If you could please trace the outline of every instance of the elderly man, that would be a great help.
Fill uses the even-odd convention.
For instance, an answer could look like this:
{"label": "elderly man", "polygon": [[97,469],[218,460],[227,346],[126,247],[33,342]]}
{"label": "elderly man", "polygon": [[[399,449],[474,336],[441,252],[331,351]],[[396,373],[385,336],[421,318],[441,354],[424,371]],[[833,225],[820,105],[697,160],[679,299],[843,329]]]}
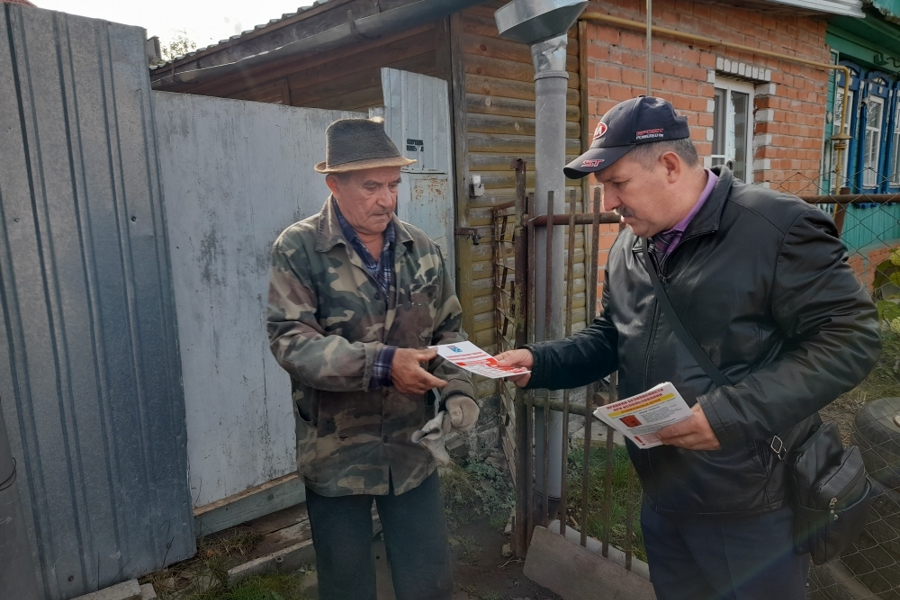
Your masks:
{"label": "elderly man", "polygon": [[308,510],[317,560],[319,596],[322,600],[375,600],[371,508],[374,499],[381,520],[396,596],[399,600],[450,599],[452,594],[452,574],[446,528],[434,457],[426,448],[409,439],[432,415],[433,389],[439,389],[448,427],[466,430],[474,426],[479,413],[470,378],[427,346],[463,341],[461,309],[440,250],[421,230],[396,218],[397,189],[401,181],[400,168],[416,161],[403,158],[385,133],[381,120],[347,119],[334,122],[326,130],[326,160],[316,166],[332,193],[319,213],[289,227],[278,237],[273,250],[267,324],[271,350],[292,381],[296,427],[298,471],[306,483]]}
{"label": "elderly man", "polygon": [[[654,589],[659,600],[764,599],[804,599],[809,557],[794,555],[791,532],[792,512],[786,501],[786,468],[769,447],[768,437],[796,426],[809,429],[819,421],[816,412],[864,378],[876,361],[880,348],[876,309],[847,263],[847,253],[831,220],[822,211],[792,196],[739,182],[725,166],[704,170],[692,143],[686,119],[660,98],[641,97],[618,104],[600,121],[590,149],[564,169],[568,177],[577,178],[593,173],[603,188],[604,209],[618,211],[625,226],[609,252],[600,316],[591,326],[567,339],[540,343],[498,356],[505,364],[530,367],[533,373],[515,379],[518,385],[555,389],[583,386],[618,369],[620,396],[633,395],[670,380],[693,408],[692,417],[658,432],[664,445],[646,450],[627,447],[645,490],[641,521]],[[679,320],[732,385],[717,387],[677,335],[672,323],[662,311],[650,276],[655,270]]]}

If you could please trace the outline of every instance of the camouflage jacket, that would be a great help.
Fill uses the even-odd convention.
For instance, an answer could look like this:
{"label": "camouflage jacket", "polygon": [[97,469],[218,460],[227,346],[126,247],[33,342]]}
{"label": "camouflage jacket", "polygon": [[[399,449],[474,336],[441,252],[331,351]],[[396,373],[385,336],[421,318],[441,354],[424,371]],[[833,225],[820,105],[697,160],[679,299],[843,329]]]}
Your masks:
{"label": "camouflage jacket", "polygon": [[[466,340],[461,328],[461,308],[439,249],[420,229],[395,219],[395,284],[386,300],[344,237],[330,198],[319,213],[287,228],[276,240],[273,251],[268,303],[267,326],[271,350],[282,367],[290,373],[296,427],[298,472],[315,492],[328,496],[356,494],[388,495],[391,478],[397,495],[416,487],[435,470],[434,458],[425,448],[410,441],[410,435],[434,415],[423,395],[403,395],[392,387],[370,389],[373,366],[381,349],[388,345],[411,349]],[[427,365],[430,372],[449,383],[442,391],[443,398],[458,394],[475,397],[469,375],[439,357]]]}

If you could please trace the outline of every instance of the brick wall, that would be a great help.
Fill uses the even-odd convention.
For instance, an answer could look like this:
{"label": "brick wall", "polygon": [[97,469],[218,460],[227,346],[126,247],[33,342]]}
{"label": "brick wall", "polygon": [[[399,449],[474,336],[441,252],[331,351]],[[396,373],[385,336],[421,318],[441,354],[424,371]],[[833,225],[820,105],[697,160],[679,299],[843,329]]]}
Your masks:
{"label": "brick wall", "polygon": [[871,293],[873,290],[873,285],[875,274],[875,268],[882,262],[887,259],[900,240],[894,240],[892,244],[888,245],[880,242],[869,247],[860,249],[860,250],[851,254],[848,261],[859,279]]}
{"label": "brick wall", "polygon": [[[818,180],[823,143],[828,71],[720,47],[693,45],[658,34],[653,41],[653,93],[672,102],[678,111],[688,116],[693,132],[692,136],[702,157],[711,154],[714,84],[716,74],[745,80],[755,85],[753,181],[795,193],[809,190],[810,182]],[[654,25],[822,62],[830,62],[830,54],[825,42],[826,21],[822,18],[771,15],[755,10],[718,7],[701,1],[657,0],[653,3]],[[589,103],[587,107],[591,128],[607,110],[620,101],[645,93],[646,59],[644,32],[589,22],[587,31]],[[646,20],[643,0],[593,0],[587,10],[642,22]]]}

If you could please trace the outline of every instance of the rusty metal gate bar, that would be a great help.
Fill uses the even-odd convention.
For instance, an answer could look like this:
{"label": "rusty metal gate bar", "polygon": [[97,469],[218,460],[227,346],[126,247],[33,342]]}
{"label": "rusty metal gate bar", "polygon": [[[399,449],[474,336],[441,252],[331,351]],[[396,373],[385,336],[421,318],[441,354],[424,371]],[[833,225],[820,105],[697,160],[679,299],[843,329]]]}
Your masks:
{"label": "rusty metal gate bar", "polygon": [[[619,223],[618,217],[611,213],[601,213],[600,189],[596,189],[591,213],[577,213],[577,199],[573,192],[569,198],[569,214],[555,214],[553,193],[548,193],[548,216],[530,217],[534,201],[533,195],[525,192],[526,162],[517,158],[510,166],[516,170],[516,201],[493,206],[494,273],[499,352],[534,341],[534,279],[536,260],[534,237],[536,228],[548,226],[548,249],[556,226],[568,226],[568,265],[565,310],[566,336],[571,334],[573,326],[575,225],[590,225],[591,251],[591,268],[587,278],[587,320],[592,321],[597,311],[598,255],[601,223]],[[570,413],[584,417],[584,468],[581,474],[582,490],[589,488],[592,420],[590,416],[594,405],[614,401],[614,373],[612,395],[608,398],[598,393],[596,384],[587,387],[585,405],[571,404],[568,391],[561,401],[550,401],[546,394],[535,400],[533,392],[516,389],[506,382],[500,387],[503,407],[504,449],[510,459],[516,490],[515,549],[518,556],[525,557],[535,523],[547,525],[551,515],[547,487],[536,499],[534,483],[537,468],[541,468],[545,482],[549,471],[549,438],[545,430],[542,465],[534,465],[534,410],[551,410],[563,411],[562,490],[559,509],[560,534],[565,535],[568,504],[568,424]],[[614,459],[612,434],[608,430],[606,460],[607,486],[603,510],[608,525],[611,509],[611,476]],[[589,516],[589,497],[585,491],[581,503],[580,544],[586,547]],[[602,553],[608,557],[610,530],[607,524],[602,538]],[[630,567],[632,551],[630,538],[624,548],[626,565]],[[633,529],[633,512],[629,507],[626,527],[629,537]],[[551,314],[554,299],[548,298],[547,313]],[[629,479],[629,494],[633,489],[633,480]]]}

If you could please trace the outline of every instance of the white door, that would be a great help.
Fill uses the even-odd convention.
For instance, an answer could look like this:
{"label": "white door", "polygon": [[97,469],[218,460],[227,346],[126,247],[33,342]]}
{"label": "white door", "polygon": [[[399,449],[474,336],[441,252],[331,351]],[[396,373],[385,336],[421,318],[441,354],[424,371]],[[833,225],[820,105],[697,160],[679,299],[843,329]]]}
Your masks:
{"label": "white door", "polygon": [[385,109],[384,114],[386,131],[403,154],[417,162],[403,169],[404,182],[400,189],[397,210],[399,218],[420,228],[441,247],[446,265],[452,276],[455,272],[453,181],[450,129],[449,95],[447,82],[433,77],[387,68],[381,70]]}

